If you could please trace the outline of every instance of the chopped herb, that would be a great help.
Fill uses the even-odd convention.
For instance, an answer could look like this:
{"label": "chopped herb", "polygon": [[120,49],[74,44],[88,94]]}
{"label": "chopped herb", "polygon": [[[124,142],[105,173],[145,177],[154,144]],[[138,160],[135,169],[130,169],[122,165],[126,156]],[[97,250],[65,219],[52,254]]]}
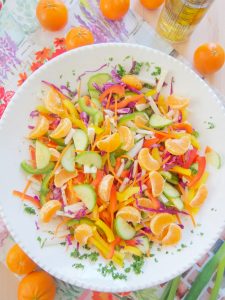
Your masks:
{"label": "chopped herb", "polygon": [[143,63],[141,62],[135,62],[134,66],[131,71],[131,75],[132,74],[138,75],[140,72],[143,65]]}
{"label": "chopped herb", "polygon": [[118,64],[118,67],[117,72],[120,77],[123,77],[126,73],[126,71],[122,65]]}
{"label": "chopped herb", "polygon": [[211,122],[208,122],[208,128],[206,129],[211,129],[215,128],[215,124]]}
{"label": "chopped herb", "polygon": [[113,57],[109,57],[109,61],[113,61]]}
{"label": "chopped herb", "polygon": [[194,230],[189,231],[193,234],[194,232]]}
{"label": "chopped herb", "polygon": [[149,62],[147,62],[145,63],[146,69],[146,70],[148,73],[150,69],[150,65],[151,66]]}
{"label": "chopped herb", "polygon": [[61,246],[65,246],[66,244],[66,242],[61,242],[60,244]]}
{"label": "chopped herb", "polygon": [[153,76],[157,76],[161,74],[161,68],[157,66],[155,67],[155,71],[150,74]]}
{"label": "chopped herb", "polygon": [[149,89],[153,89],[154,87],[154,86],[148,83],[144,83],[143,86],[145,88]]}
{"label": "chopped herb", "polygon": [[154,258],[154,260],[157,264],[158,262],[157,258]]}
{"label": "chopped herb", "polygon": [[53,235],[55,233],[52,231],[48,231],[49,234]]}
{"label": "chopped herb", "polygon": [[87,250],[90,250],[92,248],[88,247],[88,245],[84,245],[83,248]]}
{"label": "chopped herb", "polygon": [[205,234],[202,232],[200,232],[200,235],[203,236]]}
{"label": "chopped herb", "polygon": [[183,249],[177,249],[177,252],[179,252]]}
{"label": "chopped herb", "polygon": [[61,73],[59,77],[61,80],[63,76]]}
{"label": "chopped herb", "polygon": [[84,265],[80,263],[76,263],[71,266],[77,269],[84,269]]}
{"label": "chopped herb", "polygon": [[27,206],[26,207],[25,205],[24,210],[27,214],[34,215],[36,214],[36,212],[34,208]]}
{"label": "chopped herb", "polygon": [[198,131],[194,130],[192,134],[194,137],[198,138],[200,134],[199,133]]}
{"label": "chopped herb", "polygon": [[193,175],[196,175],[198,172],[198,165],[199,164],[195,163],[191,165],[190,169]]}
{"label": "chopped herb", "polygon": [[70,82],[68,80],[66,83],[66,87],[69,88],[70,88]]}
{"label": "chopped herb", "polygon": [[154,257],[155,255],[154,254],[150,254],[150,257]]}
{"label": "chopped herb", "polygon": [[75,70],[72,70],[72,75],[75,76],[76,74]]}
{"label": "chopped herb", "polygon": [[42,240],[40,236],[39,237],[38,235],[37,240],[40,244],[40,247],[43,248],[45,243],[47,240],[47,238],[46,238]]}
{"label": "chopped herb", "polygon": [[126,272],[124,273],[129,273],[131,270],[130,266],[129,268],[128,266],[124,271]]}
{"label": "chopped herb", "polygon": [[131,56],[129,56],[129,55],[125,57],[124,60],[126,60],[130,58]]}
{"label": "chopped herb", "polygon": [[142,273],[142,268],[144,264],[144,257],[141,257],[133,255],[134,261],[131,265],[132,268],[135,274],[139,274]]}
{"label": "chopped herb", "polygon": [[76,249],[75,248],[73,252],[71,252],[70,256],[71,254],[71,257],[77,258],[81,260],[88,259],[93,262],[96,262],[98,258],[99,254],[97,252],[85,253],[81,255],[79,251]]}
{"label": "chopped herb", "polygon": [[167,252],[166,250],[166,254],[169,254],[168,250]]}
{"label": "chopped herb", "polygon": [[127,275],[126,275],[122,273],[117,272],[117,270],[115,266],[111,261],[108,265],[102,266],[102,264],[99,264],[99,267],[97,271],[101,273],[103,275],[101,276],[107,277],[105,276],[110,276],[115,280],[119,279],[120,280],[127,280]]}
{"label": "chopped herb", "polygon": [[181,248],[187,248],[187,246],[186,245],[182,243],[181,246]]}
{"label": "chopped herb", "polygon": [[158,251],[160,252],[161,250],[162,249],[158,247],[157,250]]}

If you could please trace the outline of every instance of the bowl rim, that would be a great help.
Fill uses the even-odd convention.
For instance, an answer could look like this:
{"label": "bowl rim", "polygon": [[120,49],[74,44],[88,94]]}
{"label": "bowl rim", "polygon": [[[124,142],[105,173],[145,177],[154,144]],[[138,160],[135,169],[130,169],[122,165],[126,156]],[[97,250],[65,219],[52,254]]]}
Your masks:
{"label": "bowl rim", "polygon": [[[225,218],[222,226],[218,228],[214,235],[215,237],[209,241],[203,250],[195,255],[191,263],[183,264],[181,268],[176,272],[171,271],[169,275],[165,274],[163,275],[161,280],[153,280],[150,285],[145,282],[143,283],[132,283],[132,287],[127,283],[130,281],[126,281],[123,286],[117,287],[114,285],[101,287],[94,285],[90,282],[85,282],[85,280],[79,281],[79,277],[74,280],[54,270],[54,268],[45,265],[36,257],[34,257],[24,244],[22,240],[19,239],[10,224],[10,222],[5,215],[2,207],[0,203],[0,215],[3,221],[13,238],[28,255],[32,260],[38,264],[38,266],[56,278],[63,281],[81,288],[104,292],[118,293],[121,292],[134,291],[148,288],[168,281],[183,273],[194,265],[201,257],[201,256],[209,251],[213,245],[217,240],[225,227]],[[216,94],[207,82],[206,82],[185,63],[167,54],[156,49],[141,45],[126,43],[104,43],[100,44],[91,45],[72,50],[64,53],[47,62],[32,74],[28,78],[20,88],[18,89],[8,105],[0,121],[0,135],[3,130],[2,128],[4,123],[7,119],[7,116],[13,108],[14,104],[29,84],[45,69],[59,61],[63,61],[65,57],[76,55],[84,51],[92,51],[92,49],[117,47],[118,48],[133,48],[139,50],[139,51],[146,50],[168,59],[172,62],[179,64],[193,76],[199,80],[208,90],[208,91],[223,111],[225,117],[225,105],[222,100],[218,98]]]}

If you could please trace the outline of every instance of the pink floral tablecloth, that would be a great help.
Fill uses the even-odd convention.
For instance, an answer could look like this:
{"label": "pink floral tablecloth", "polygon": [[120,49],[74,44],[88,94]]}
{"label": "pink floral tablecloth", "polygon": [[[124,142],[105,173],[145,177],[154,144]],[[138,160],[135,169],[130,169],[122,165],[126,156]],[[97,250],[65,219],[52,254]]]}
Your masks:
{"label": "pink floral tablecloth", "polygon": [[[70,12],[69,23],[64,31],[54,34],[43,31],[38,25],[35,18],[35,14],[36,0],[0,0],[0,118],[19,85],[23,83],[31,73],[38,69],[41,65],[66,51],[63,37],[65,32],[72,26],[80,24],[90,28],[94,34],[97,43],[106,42],[127,42],[143,44],[163,51],[171,55],[178,56],[178,53],[168,44],[159,38],[148,24],[144,22],[140,16],[131,11],[122,22],[110,22],[102,18],[98,8],[99,0],[65,0]],[[56,299],[69,300],[75,299],[84,300],[111,300],[115,299],[134,300],[155,300],[159,299],[164,287],[164,285],[140,291],[115,295],[85,290],[75,286],[72,286],[61,281],[57,281],[57,295]],[[200,270],[222,243],[225,239],[225,231],[221,237],[210,251],[204,255],[200,261],[182,275],[182,279],[178,289],[177,296],[178,299],[183,299]],[[4,262],[6,253],[10,246],[14,243],[2,220],[0,218],[0,261]],[[198,299],[207,300],[213,285],[213,279],[204,290]],[[225,300],[225,278],[220,293],[219,300]]]}

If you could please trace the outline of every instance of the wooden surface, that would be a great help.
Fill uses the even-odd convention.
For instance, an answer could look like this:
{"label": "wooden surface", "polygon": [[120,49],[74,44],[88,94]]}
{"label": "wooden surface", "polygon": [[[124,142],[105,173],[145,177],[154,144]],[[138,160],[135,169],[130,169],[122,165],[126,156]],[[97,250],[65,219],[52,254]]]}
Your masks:
{"label": "wooden surface", "polygon": [[[199,25],[191,37],[188,41],[182,44],[176,44],[173,46],[191,62],[192,61],[193,53],[197,46],[203,43],[208,42],[219,42],[225,48],[225,35],[224,18],[225,0],[216,0],[203,20]],[[12,274],[0,263],[0,300],[17,300],[16,294],[18,283],[18,281],[13,274]],[[156,25],[160,9],[156,11],[149,11],[143,8],[140,4],[138,0],[134,0],[132,4],[133,8],[147,21],[154,27]],[[221,93],[225,95],[225,67],[214,75],[206,78],[210,81],[212,86],[216,87]]]}

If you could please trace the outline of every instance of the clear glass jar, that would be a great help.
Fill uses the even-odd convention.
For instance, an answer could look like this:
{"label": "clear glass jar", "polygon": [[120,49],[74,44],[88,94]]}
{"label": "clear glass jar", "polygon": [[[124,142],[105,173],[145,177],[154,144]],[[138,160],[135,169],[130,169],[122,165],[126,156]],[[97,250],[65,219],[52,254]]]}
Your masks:
{"label": "clear glass jar", "polygon": [[166,0],[165,5],[160,15],[157,26],[157,32],[164,38],[172,42],[181,42],[187,39],[193,31],[197,24],[199,23],[206,13],[209,7],[214,0]]}

